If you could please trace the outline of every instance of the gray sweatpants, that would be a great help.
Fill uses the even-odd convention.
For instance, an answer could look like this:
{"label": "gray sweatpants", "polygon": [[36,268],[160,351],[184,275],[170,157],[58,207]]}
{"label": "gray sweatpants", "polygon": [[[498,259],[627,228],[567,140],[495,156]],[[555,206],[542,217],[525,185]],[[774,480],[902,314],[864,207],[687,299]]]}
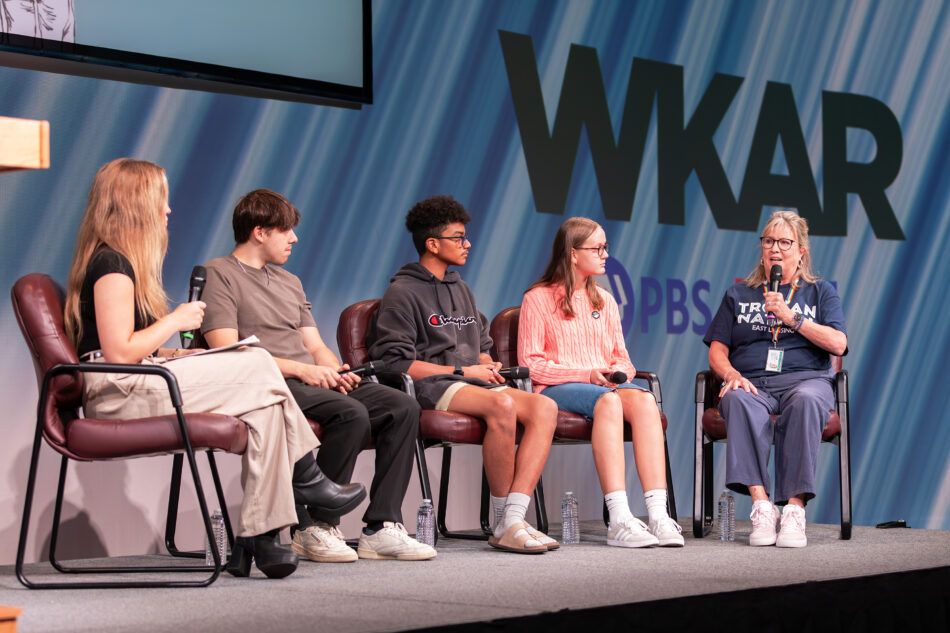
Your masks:
{"label": "gray sweatpants", "polygon": [[[729,391],[722,398],[718,407],[728,427],[726,485],[730,490],[749,495],[748,486],[759,485],[770,488],[768,469],[771,446],[775,444],[775,489],[772,498],[775,503],[784,505],[792,496],[803,495],[806,502],[815,496],[815,477],[821,436],[835,402],[832,384],[833,370],[820,370],[771,375],[750,379],[758,391],[758,395],[739,390]],[[771,415],[777,415],[773,422]]]}

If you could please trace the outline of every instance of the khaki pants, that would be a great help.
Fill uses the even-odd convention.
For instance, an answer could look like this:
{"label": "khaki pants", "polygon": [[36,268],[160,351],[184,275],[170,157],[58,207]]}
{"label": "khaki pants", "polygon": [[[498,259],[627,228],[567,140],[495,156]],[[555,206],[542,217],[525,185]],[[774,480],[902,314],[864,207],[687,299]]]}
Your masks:
{"label": "khaki pants", "polygon": [[[319,444],[303,414],[292,397],[276,364],[265,349],[251,348],[172,360],[145,358],[142,364],[162,364],[175,374],[181,391],[185,412],[208,412],[230,415],[241,419],[248,426],[248,442],[242,463],[242,484],[244,495],[237,531],[237,536],[252,536],[297,523],[292,487],[292,468],[300,458]],[[126,374],[85,374],[84,412],[87,416],[102,419],[147,417],[174,413],[165,381],[157,376]]]}

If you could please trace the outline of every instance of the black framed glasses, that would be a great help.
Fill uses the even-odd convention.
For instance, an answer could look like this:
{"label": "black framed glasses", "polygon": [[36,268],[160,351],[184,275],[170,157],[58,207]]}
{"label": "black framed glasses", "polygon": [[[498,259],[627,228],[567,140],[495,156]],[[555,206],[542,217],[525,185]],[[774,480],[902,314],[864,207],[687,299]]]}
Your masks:
{"label": "black framed glasses", "polygon": [[604,256],[608,254],[610,246],[608,242],[600,246],[590,247],[576,247],[575,250],[588,250],[595,251],[598,256]]}
{"label": "black framed glasses", "polygon": [[468,239],[467,235],[463,235],[447,236],[432,236],[433,239],[444,240],[449,240],[454,241],[459,247],[463,246],[465,242],[471,243]]}
{"label": "black framed glasses", "polygon": [[760,237],[760,243],[763,249],[771,249],[773,245],[777,243],[781,251],[788,251],[795,242],[796,241],[784,238],[776,240],[770,237]]}

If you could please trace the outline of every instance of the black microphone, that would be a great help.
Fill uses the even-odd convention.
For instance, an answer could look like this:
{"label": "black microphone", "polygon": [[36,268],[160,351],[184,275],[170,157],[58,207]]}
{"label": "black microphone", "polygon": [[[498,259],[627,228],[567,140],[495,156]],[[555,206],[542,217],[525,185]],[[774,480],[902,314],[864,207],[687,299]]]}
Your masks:
{"label": "black microphone", "polygon": [[340,370],[338,374],[352,373],[361,376],[370,376],[374,375],[378,372],[385,370],[386,366],[382,361],[372,361],[350,369]]}
{"label": "black microphone", "polygon": [[503,368],[497,371],[500,375],[507,380],[522,379],[526,379],[530,377],[530,373],[528,368],[523,366],[515,366],[517,367]]}
{"label": "black microphone", "polygon": [[614,371],[606,377],[609,382],[616,384],[623,384],[627,382],[628,378],[626,374],[621,371]]}
{"label": "black microphone", "polygon": [[[780,265],[776,264],[771,267],[768,288],[770,292],[778,292],[781,283],[783,271]],[[766,317],[768,321],[773,322],[777,319],[770,311]]]}
{"label": "black microphone", "polygon": [[[205,267],[200,265],[194,267],[191,274],[188,297],[188,303],[199,300],[206,282],[206,271]],[[197,329],[180,333],[181,343],[182,349],[192,349],[195,345],[195,338],[199,331]]]}

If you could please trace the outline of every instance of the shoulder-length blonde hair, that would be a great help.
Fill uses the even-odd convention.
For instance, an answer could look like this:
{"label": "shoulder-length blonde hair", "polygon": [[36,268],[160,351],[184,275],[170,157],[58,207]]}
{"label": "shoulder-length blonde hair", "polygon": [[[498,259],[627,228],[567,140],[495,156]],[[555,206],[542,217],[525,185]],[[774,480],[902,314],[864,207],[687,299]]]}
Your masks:
{"label": "shoulder-length blonde hair", "polygon": [[[786,210],[773,212],[759,237],[764,237],[774,227],[781,224],[787,225],[793,233],[800,249],[804,250],[797,273],[798,278],[807,283],[814,283],[819,277],[813,273],[811,263],[811,251],[808,239],[808,227],[806,219],[794,212]],[[760,247],[758,261],[756,266],[745,279],[747,287],[757,287],[768,282],[768,278]]]}
{"label": "shoulder-length blonde hair", "polygon": [[164,210],[168,197],[167,178],[164,169],[152,163],[121,157],[101,167],[94,178],[83,218],[78,233],[75,252],[69,274],[65,310],[65,327],[74,344],[78,345],[82,335],[82,323],[80,315],[80,296],[88,264],[94,252],[101,246],[106,246],[125,256],[131,264],[135,278],[134,293],[136,313],[142,318],[160,318],[168,312],[167,298],[162,285],[161,270],[167,247],[168,237],[164,219]]}
{"label": "shoulder-length blonde hair", "polygon": [[[579,217],[571,217],[564,221],[558,230],[553,243],[551,258],[544,273],[529,289],[544,286],[558,285],[564,289],[564,295],[558,298],[558,306],[566,317],[573,318],[575,314],[571,300],[575,289],[574,267],[572,261],[572,249],[581,247],[586,240],[599,228],[598,224],[589,218]],[[592,275],[586,278],[585,287],[592,306],[599,310],[603,308],[604,302]]]}

